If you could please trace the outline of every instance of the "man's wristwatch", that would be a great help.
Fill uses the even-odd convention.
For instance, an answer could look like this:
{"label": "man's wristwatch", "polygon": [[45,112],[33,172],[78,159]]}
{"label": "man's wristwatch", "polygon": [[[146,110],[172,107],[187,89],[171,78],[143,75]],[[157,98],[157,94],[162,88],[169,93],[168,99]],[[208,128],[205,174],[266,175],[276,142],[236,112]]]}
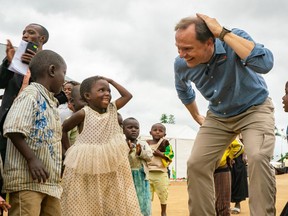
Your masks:
{"label": "man's wristwatch", "polygon": [[225,27],[223,27],[221,32],[219,36],[219,39],[222,41],[224,41],[224,37],[226,34],[231,32],[231,30]]}

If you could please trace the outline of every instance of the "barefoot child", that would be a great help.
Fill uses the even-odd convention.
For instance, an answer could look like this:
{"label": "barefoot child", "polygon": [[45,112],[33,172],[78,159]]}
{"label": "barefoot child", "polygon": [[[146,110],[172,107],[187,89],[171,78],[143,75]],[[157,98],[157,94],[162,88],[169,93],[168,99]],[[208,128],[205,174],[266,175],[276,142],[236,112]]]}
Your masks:
{"label": "barefoot child", "polygon": [[9,199],[12,207],[9,211],[9,216],[30,215],[61,215],[60,198],[62,192],[62,188],[60,182],[62,155],[61,146],[61,122],[57,107],[58,102],[54,95],[60,92],[63,84],[66,72],[66,64],[62,57],[53,51],[48,50],[44,50],[39,52],[34,56],[29,65],[33,82],[22,91],[14,101],[5,121],[4,126],[4,135],[9,138],[8,141],[3,177],[4,181],[3,192],[9,193]]}
{"label": "barefoot child", "polygon": [[153,151],[153,156],[151,162],[148,162],[149,174],[150,189],[153,201],[154,195],[154,191],[157,194],[161,204],[161,216],[166,216],[166,211],[168,195],[168,190],[169,180],[167,172],[167,167],[171,162],[174,156],[174,153],[170,144],[164,137],[166,136],[166,129],[164,125],[160,123],[155,123],[157,124],[152,125],[150,133],[152,137],[152,140],[147,140],[147,142]]}
{"label": "barefoot child", "polygon": [[149,145],[145,142],[139,142],[137,139],[139,135],[139,122],[134,118],[130,117],[123,121],[123,131],[126,137],[126,141],[130,149],[129,156],[129,160],[132,172],[133,179],[139,203],[142,215],[145,216],[151,216],[151,200],[149,182],[148,177],[149,171],[147,166],[147,162],[153,157],[152,150]]}
{"label": "barefoot child", "polygon": [[[74,144],[68,149],[64,163],[65,167],[63,178],[63,194],[61,198],[62,210],[63,215],[71,216],[86,215],[102,216],[111,215],[140,216],[141,214],[134,186],[129,163],[128,158],[129,149],[125,140],[122,129],[119,126],[117,118],[117,110],[123,107],[133,96],[121,85],[111,79],[98,76],[94,76],[84,80],[81,84],[80,89],[81,97],[89,104],[74,114],[63,123],[63,134],[62,141],[65,146],[69,145],[69,141],[67,132],[76,126],[83,128],[78,135]],[[115,102],[111,103],[111,93],[110,84],[122,95]]]}

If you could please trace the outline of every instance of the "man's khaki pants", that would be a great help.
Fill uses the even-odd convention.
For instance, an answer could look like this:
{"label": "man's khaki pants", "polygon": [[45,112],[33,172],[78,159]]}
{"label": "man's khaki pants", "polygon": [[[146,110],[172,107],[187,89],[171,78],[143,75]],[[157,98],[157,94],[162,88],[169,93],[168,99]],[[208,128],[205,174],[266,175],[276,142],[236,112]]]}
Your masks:
{"label": "man's khaki pants", "polygon": [[228,146],[235,138],[237,134],[241,133],[244,145],[244,150],[248,157],[249,191],[249,204],[251,216],[274,216],[276,212],[275,207],[276,187],[274,170],[269,161],[273,155],[275,140],[274,129],[275,125],[274,114],[274,107],[269,97],[263,104],[257,106],[253,106],[244,112],[236,116],[227,118],[216,117],[212,112],[208,111],[204,124],[201,127],[196,137],[192,151],[187,163],[188,188],[189,198],[189,206],[190,216],[212,216],[216,215],[215,208],[215,194],[213,174],[225,150]]}

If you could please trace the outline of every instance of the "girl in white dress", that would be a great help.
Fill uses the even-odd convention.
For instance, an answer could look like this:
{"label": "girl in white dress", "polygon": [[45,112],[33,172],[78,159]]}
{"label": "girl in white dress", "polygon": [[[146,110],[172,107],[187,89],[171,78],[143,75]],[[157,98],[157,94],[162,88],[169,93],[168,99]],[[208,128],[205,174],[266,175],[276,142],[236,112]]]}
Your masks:
{"label": "girl in white dress", "polygon": [[[141,214],[134,186],[128,159],[129,148],[123,135],[122,128],[119,126],[117,118],[117,110],[123,107],[133,96],[122,86],[111,79],[97,76],[85,79],[80,86],[80,93],[82,98],[89,104],[74,114],[63,123],[63,134],[62,141],[65,146],[69,144],[67,132],[76,126],[80,127],[80,132],[74,144],[68,149],[64,163],[65,167],[63,178],[63,193],[61,198],[62,214],[66,216],[82,215],[89,216],[108,216],[140,216]],[[117,89],[121,96],[115,102],[111,103],[111,91],[109,85],[110,84]]]}

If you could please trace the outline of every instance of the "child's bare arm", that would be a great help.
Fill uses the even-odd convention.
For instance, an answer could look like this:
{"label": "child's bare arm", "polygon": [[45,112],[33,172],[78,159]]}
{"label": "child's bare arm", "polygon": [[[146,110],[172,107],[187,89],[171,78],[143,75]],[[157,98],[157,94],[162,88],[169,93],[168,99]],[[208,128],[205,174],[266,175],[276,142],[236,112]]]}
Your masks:
{"label": "child's bare arm", "polygon": [[127,104],[132,97],[132,94],[121,85],[116,82],[113,80],[109,78],[103,78],[109,83],[116,88],[119,93],[120,93],[121,97],[117,99],[115,103],[116,103],[116,105],[117,109],[121,109],[123,106]]}
{"label": "child's bare arm", "polygon": [[17,149],[22,155],[26,160],[33,180],[38,180],[39,184],[41,182],[47,182],[45,181],[49,178],[49,174],[45,168],[40,160],[35,156],[34,152],[30,149],[25,140],[23,135],[20,133],[7,133],[7,135],[11,140],[14,145]]}
{"label": "child's bare arm", "polygon": [[163,154],[165,153],[163,153],[157,149],[157,151],[156,149],[153,153],[154,156],[157,156],[166,160],[167,160],[167,157]]}
{"label": "child's bare arm", "polygon": [[62,140],[61,138],[63,153],[62,151],[63,156],[67,150],[70,146],[70,144],[68,136],[68,131],[72,130],[75,127],[81,124],[84,120],[85,115],[85,111],[81,109],[75,113],[69,118],[64,121],[62,125]]}
{"label": "child's bare arm", "polygon": [[151,160],[153,156],[153,152],[151,148],[148,144],[147,142],[141,142],[141,140],[139,144],[137,144],[139,147],[141,151],[140,152],[138,155],[140,158],[148,162],[151,161]]}

